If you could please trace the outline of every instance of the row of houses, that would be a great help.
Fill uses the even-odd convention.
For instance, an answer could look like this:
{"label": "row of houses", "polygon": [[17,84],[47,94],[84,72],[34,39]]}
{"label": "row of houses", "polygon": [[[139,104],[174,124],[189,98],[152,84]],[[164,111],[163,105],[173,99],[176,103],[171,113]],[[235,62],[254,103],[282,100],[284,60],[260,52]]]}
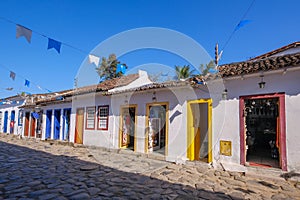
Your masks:
{"label": "row of houses", "polygon": [[177,162],[184,160],[196,161],[211,163],[215,166],[253,166],[275,168],[285,171],[300,170],[300,159],[299,155],[300,125],[299,121],[300,111],[300,42],[296,42],[281,48],[246,61],[218,66],[218,73],[207,77],[194,77],[188,80],[159,83],[152,82],[145,71],[105,81],[96,85],[92,85],[54,93],[9,97],[0,106],[0,132],[18,134],[27,137],[67,141],[90,146],[96,146],[114,149],[126,149],[135,152],[161,155],[166,161]]}

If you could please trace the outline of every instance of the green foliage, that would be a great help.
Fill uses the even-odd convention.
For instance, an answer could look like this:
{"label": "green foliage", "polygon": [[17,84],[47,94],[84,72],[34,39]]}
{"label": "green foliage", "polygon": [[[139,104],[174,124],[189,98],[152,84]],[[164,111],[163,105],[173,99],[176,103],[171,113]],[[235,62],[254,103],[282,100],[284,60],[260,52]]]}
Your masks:
{"label": "green foliage", "polygon": [[215,69],[216,66],[213,60],[211,61],[207,64],[204,66],[204,64],[200,64],[200,67],[199,68],[201,73],[199,74],[203,76],[204,76],[208,74],[210,69]]}
{"label": "green foliage", "polygon": [[190,66],[188,65],[184,65],[183,67],[179,66],[175,66],[176,75],[178,80],[182,79],[186,79],[192,76],[195,70],[191,70]]}
{"label": "green foliage", "polygon": [[[114,54],[110,54],[108,58],[102,57],[102,60],[100,66],[96,68],[96,70],[101,80],[107,80],[123,76],[123,73],[121,72],[116,73],[117,69],[117,65],[120,64],[120,61],[118,61],[116,55]],[[122,64],[125,65],[126,67],[126,64]]]}

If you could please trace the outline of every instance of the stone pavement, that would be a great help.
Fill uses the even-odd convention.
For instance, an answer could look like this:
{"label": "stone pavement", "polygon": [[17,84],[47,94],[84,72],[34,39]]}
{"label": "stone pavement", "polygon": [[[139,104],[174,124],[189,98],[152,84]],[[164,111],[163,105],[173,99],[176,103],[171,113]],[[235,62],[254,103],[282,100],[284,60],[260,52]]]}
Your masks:
{"label": "stone pavement", "polygon": [[205,199],[300,199],[300,183],[288,180],[257,177],[211,169],[208,165],[195,162],[191,162],[186,165],[180,165],[147,158],[138,154],[118,153],[118,151],[108,151],[98,148],[89,148],[67,144],[57,144],[57,142],[47,142],[34,139],[19,139],[18,137],[1,133],[0,138],[0,199],[71,199],[77,200],[90,199]]}

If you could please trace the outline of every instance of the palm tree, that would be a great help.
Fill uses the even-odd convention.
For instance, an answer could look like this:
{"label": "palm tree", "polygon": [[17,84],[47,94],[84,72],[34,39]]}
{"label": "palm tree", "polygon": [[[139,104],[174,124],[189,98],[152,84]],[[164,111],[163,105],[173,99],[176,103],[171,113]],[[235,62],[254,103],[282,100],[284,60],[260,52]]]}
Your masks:
{"label": "palm tree", "polygon": [[195,70],[191,70],[190,66],[188,65],[184,65],[183,67],[179,66],[175,66],[176,74],[178,80],[186,79],[192,76]]}

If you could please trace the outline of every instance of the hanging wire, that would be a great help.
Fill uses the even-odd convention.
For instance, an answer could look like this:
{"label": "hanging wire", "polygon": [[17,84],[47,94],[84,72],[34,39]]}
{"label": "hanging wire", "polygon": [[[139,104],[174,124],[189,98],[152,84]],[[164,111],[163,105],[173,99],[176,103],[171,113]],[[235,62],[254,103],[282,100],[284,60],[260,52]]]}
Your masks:
{"label": "hanging wire", "polygon": [[[11,24],[18,25],[22,26],[28,29],[34,33],[40,36],[49,39],[53,39],[46,35],[39,32],[35,30],[33,30],[29,28],[19,24],[9,19],[0,16],[0,20],[2,20]],[[4,65],[2,64],[0,64],[0,68],[1,67],[5,69],[10,72],[12,72],[19,75],[17,76],[22,78],[22,79],[30,81],[31,84],[35,85],[38,89],[42,90],[46,90],[47,92],[51,92],[51,91],[43,87],[42,87],[36,83],[29,80],[18,73],[15,73],[15,71],[10,69]],[[87,55],[90,53],[82,49],[76,47],[67,43],[59,41],[61,44],[75,50],[85,55]],[[0,88],[6,90],[8,90],[5,88]]]}
{"label": "hanging wire", "polygon": [[[0,15],[0,19],[7,22],[15,25],[19,25],[24,27],[30,30],[34,33],[42,37],[49,39],[53,39],[55,38],[50,37],[35,30],[31,29],[26,26],[21,25],[11,20],[4,17],[1,17]],[[63,42],[62,43],[59,39],[59,42],[65,46],[66,46],[73,49],[78,51],[86,55],[87,54],[88,54],[90,53],[82,49],[76,47],[67,43]],[[58,40],[55,39],[57,42]]]}
{"label": "hanging wire", "polygon": [[[237,24],[234,29],[225,43],[220,53],[221,55],[228,44],[229,42],[230,41],[237,30],[236,28],[238,25]],[[253,0],[249,6],[248,7],[246,11],[243,15],[239,21],[239,22],[238,24],[245,19],[245,18],[252,7],[255,1],[256,0]]]}

